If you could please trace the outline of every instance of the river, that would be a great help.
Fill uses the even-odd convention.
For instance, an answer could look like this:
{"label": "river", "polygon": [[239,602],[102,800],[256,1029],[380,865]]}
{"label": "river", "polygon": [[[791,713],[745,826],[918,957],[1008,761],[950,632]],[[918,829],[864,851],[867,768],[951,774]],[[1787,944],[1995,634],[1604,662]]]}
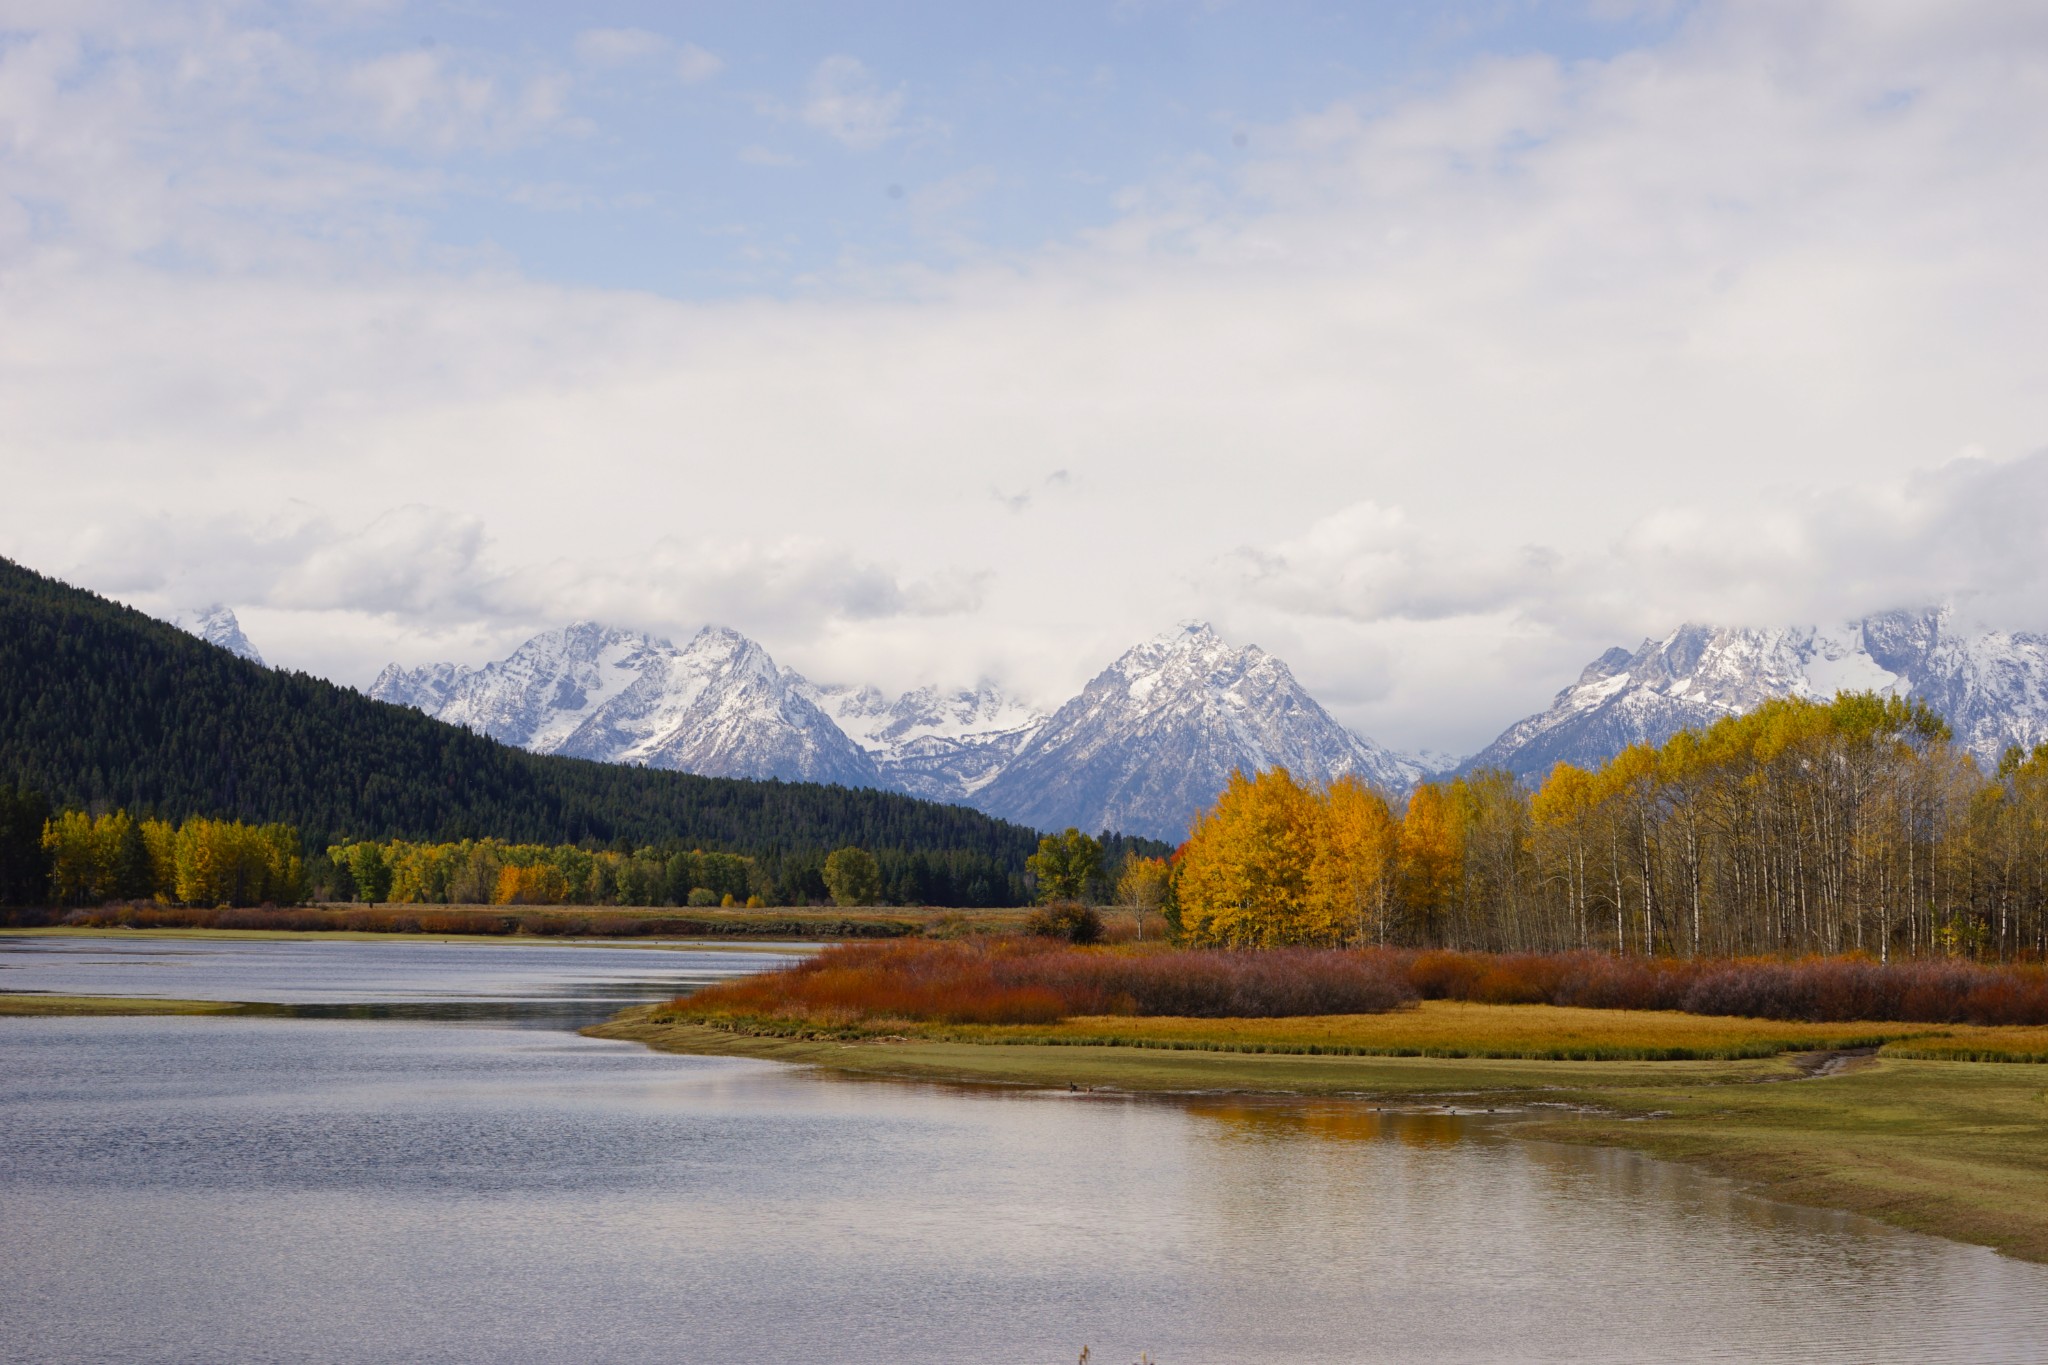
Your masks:
{"label": "river", "polygon": [[0,988],[275,1001],[302,1017],[0,1018],[0,1358],[33,1361],[1070,1361],[1257,1362],[1444,1361],[2048,1361],[2048,1269],[1854,1218],[1773,1204],[1682,1168],[1622,1153],[1520,1142],[1483,1115],[1375,1112],[1368,1104],[1026,1092],[847,1079],[763,1061],[661,1055],[569,1031],[627,1001],[765,963],[765,954],[512,944],[0,938]]}

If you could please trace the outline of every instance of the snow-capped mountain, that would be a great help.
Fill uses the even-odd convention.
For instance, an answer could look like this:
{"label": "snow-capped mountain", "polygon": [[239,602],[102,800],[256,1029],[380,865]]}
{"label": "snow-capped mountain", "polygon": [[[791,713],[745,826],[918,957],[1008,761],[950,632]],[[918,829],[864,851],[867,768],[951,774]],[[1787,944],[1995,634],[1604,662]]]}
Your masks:
{"label": "snow-capped mountain", "polygon": [[1284,663],[1254,646],[1232,648],[1205,624],[1192,623],[1135,647],[1109,666],[1029,737],[1014,756],[974,797],[974,804],[994,814],[1043,829],[1119,830],[1178,841],[1197,810],[1212,803],[1234,769],[1253,771],[1284,766],[1302,780],[1321,783],[1349,773],[1390,788],[1404,789],[1424,774],[1422,766],[1349,732],[1303,690]]}
{"label": "snow-capped mountain", "polygon": [[873,687],[813,685],[784,670],[798,687],[873,758],[886,784],[926,799],[969,804],[1046,720],[1045,714],[1004,694],[996,685],[985,681],[977,688],[946,692],[929,686],[909,691],[892,702]]}
{"label": "snow-capped mountain", "polygon": [[2028,746],[2048,740],[2048,638],[2025,634],[1960,629],[1947,608],[1881,614],[1835,628],[1732,629],[1687,624],[1661,640],[1647,640],[1635,651],[1613,648],[1594,661],[1545,711],[1519,721],[1463,766],[1496,767],[1536,779],[1560,761],[1594,765],[1632,742],[1661,743],[1678,730],[1747,711],[1767,699],[1794,695],[1824,700],[1846,689],[1915,696],[1949,721],[1958,744],[1990,764],[2012,743]]}
{"label": "snow-capped mountain", "polygon": [[780,670],[760,646],[729,628],[706,627],[681,649],[665,639],[584,622],[534,637],[505,660],[476,669],[442,663],[405,671],[393,664],[371,685],[373,698],[403,704],[529,750],[720,776],[816,781],[856,786],[882,785],[873,761]]}
{"label": "snow-capped mountain", "polygon": [[266,663],[257,649],[244,633],[234,612],[227,606],[217,603],[202,608],[180,612],[173,616],[170,623],[208,642],[260,665]]}
{"label": "snow-capped mountain", "polygon": [[731,629],[708,627],[682,648],[660,638],[586,622],[536,636],[504,660],[475,669],[454,663],[385,669],[370,693],[535,751],[727,776],[768,777],[893,788],[921,798],[967,804],[1039,828],[1114,829],[1178,840],[1196,810],[1212,802],[1232,771],[1286,766],[1302,779],[1322,783],[1349,772],[1396,790],[1410,786],[1426,769],[1346,730],[1302,689],[1285,664],[1255,647],[1232,648],[1205,625],[1190,625],[1133,648],[1051,718],[988,683],[955,692],[924,686],[892,699],[872,687],[813,684]]}

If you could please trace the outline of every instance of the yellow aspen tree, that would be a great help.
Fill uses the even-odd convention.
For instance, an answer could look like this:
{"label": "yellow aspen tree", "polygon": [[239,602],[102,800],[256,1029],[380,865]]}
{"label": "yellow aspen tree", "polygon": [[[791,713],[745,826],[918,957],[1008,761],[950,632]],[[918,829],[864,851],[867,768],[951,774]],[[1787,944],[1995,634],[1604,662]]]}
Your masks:
{"label": "yellow aspen tree", "polygon": [[82,812],[66,811],[50,819],[45,825],[41,840],[44,850],[49,853],[51,866],[50,895],[58,904],[88,904],[97,890],[92,820]]}
{"label": "yellow aspen tree", "polygon": [[1387,940],[1398,864],[1399,829],[1385,798],[1355,777],[1345,776],[1332,783],[1322,797],[1322,819],[1308,876],[1310,919],[1323,941],[1384,944]]}
{"label": "yellow aspen tree", "polygon": [[506,866],[501,869],[498,884],[492,899],[494,904],[513,905],[559,905],[568,900],[568,881],[559,869],[549,864],[531,864],[524,866]]}
{"label": "yellow aspen tree", "polygon": [[1582,948],[1588,945],[1593,813],[1597,804],[1593,775],[1575,765],[1561,760],[1532,796],[1530,806],[1538,864],[1547,883],[1564,887],[1564,917],[1569,936],[1559,935],[1556,940]]}
{"label": "yellow aspen tree", "polygon": [[175,869],[175,895],[177,900],[188,905],[217,905],[221,899],[217,849],[207,835],[212,821],[192,817],[179,826],[174,845]]}
{"label": "yellow aspen tree", "polygon": [[1400,829],[1400,885],[1402,909],[1409,939],[1420,944],[1440,943],[1449,910],[1456,895],[1463,858],[1462,840],[1446,789],[1437,783],[1423,782],[1410,795]]}
{"label": "yellow aspen tree", "polygon": [[175,829],[169,822],[161,820],[145,820],[141,826],[141,834],[148,858],[153,897],[161,901],[173,901],[177,899]]}
{"label": "yellow aspen tree", "polygon": [[1177,889],[1183,935],[1193,944],[1235,947],[1265,947],[1321,941],[1307,911],[1307,874],[1317,839],[1321,813],[1320,804],[1283,767],[1248,778],[1235,772],[1213,810],[1199,814],[1183,854]]}
{"label": "yellow aspen tree", "polygon": [[305,869],[297,830],[291,826],[272,822],[252,832],[252,851],[260,861],[262,885],[254,894],[259,900],[294,905],[303,897],[305,890]]}
{"label": "yellow aspen tree", "polygon": [[1605,796],[1619,820],[1612,827],[1617,910],[1617,951],[1625,951],[1621,887],[1626,878],[1634,878],[1634,903],[1640,908],[1640,944],[1645,955],[1655,951],[1658,906],[1656,868],[1659,805],[1663,790],[1658,752],[1642,744],[1629,745],[1611,759],[1600,772]]}

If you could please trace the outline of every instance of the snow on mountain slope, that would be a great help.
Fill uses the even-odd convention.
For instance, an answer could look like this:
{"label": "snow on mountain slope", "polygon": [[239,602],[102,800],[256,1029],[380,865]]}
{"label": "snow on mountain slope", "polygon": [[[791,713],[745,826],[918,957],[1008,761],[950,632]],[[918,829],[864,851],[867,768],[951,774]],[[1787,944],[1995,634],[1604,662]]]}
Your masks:
{"label": "snow on mountain slope", "polygon": [[1254,646],[1233,649],[1205,624],[1190,624],[1135,647],[1109,666],[1026,740],[1013,758],[973,797],[973,804],[994,814],[1044,829],[1118,830],[1178,841],[1197,810],[1212,803],[1234,769],[1249,772],[1283,766],[1303,780],[1320,784],[1349,773],[1392,789],[1405,789],[1424,773],[1419,765],[1348,731],[1303,690],[1284,663]]}
{"label": "snow on mountain slope", "polygon": [[1958,743],[1988,765],[1995,763],[2008,746],[2028,748],[2048,741],[2048,637],[2031,633],[1960,629],[1947,608],[1920,612],[1893,612],[1863,621],[1864,642],[1875,664],[1900,676],[1902,688],[1948,720]]}
{"label": "snow on mountain slope", "polygon": [[967,804],[1041,828],[1116,829],[1178,840],[1195,810],[1212,802],[1232,771],[1284,766],[1314,783],[1352,772],[1395,790],[1411,785],[1425,767],[1351,734],[1303,691],[1284,664],[1254,647],[1235,650],[1205,626],[1188,626],[1130,650],[1051,719],[988,683],[955,692],[924,686],[892,700],[873,688],[819,685],[775,664],[759,646],[730,629],[706,628],[682,648],[655,637],[584,622],[533,638],[504,660],[473,669],[450,663],[384,671],[370,693],[536,751],[728,776],[775,777],[893,788],[921,798]]}
{"label": "snow on mountain slope", "polygon": [[2048,738],[2048,639],[2031,635],[1958,629],[1948,609],[1881,614],[1837,628],[1730,629],[1686,624],[1659,642],[1647,640],[1635,651],[1611,649],[1587,667],[1576,683],[1560,692],[1547,710],[1519,721],[1464,765],[1465,769],[1497,767],[1535,779],[1560,761],[1594,765],[1633,742],[1660,744],[1676,731],[1747,711],[1770,698],[1796,696],[1825,700],[1844,690],[1914,695],[1950,721],[1958,743],[1989,764],[2010,744],[2032,745]]}
{"label": "snow on mountain slope", "polygon": [[984,681],[978,688],[947,692],[929,686],[909,691],[892,702],[874,688],[811,684],[785,669],[796,685],[872,757],[886,784],[922,798],[958,803],[966,802],[987,785],[1045,719],[1044,714],[1009,697],[993,684]]}
{"label": "snow on mountain slope", "polygon": [[760,646],[729,628],[706,627],[683,648],[655,637],[584,622],[534,637],[506,659],[474,670],[444,663],[411,670],[388,667],[371,688],[373,698],[404,704],[530,750],[721,776],[771,778],[871,786],[882,785],[873,761],[797,688]]}
{"label": "snow on mountain slope", "polygon": [[227,606],[217,603],[206,607],[176,614],[170,623],[208,642],[260,665],[266,662],[244,633],[234,612]]}

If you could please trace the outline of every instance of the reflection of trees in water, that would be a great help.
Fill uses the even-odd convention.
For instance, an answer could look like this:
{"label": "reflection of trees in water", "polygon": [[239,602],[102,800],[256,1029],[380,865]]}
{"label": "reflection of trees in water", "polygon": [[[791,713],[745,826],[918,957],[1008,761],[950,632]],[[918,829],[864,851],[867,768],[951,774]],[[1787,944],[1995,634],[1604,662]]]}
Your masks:
{"label": "reflection of trees in water", "polygon": [[1190,1121],[1186,1160],[1190,1184],[1201,1196],[1189,1202],[1210,1225],[1201,1234],[1215,1245],[1241,1248],[1285,1246],[1289,1262],[1329,1265],[1328,1276],[1346,1279],[1335,1267],[1352,1263],[1367,1246],[1429,1248],[1429,1254],[1460,1255],[1458,1240],[1475,1237],[1497,1207],[1526,1204],[1529,1177],[1466,1116],[1376,1109],[1369,1101],[1294,1101],[1210,1096],[1185,1102]]}
{"label": "reflection of trees in water", "polygon": [[1223,1124],[1232,1136],[1262,1139],[1300,1136],[1351,1141],[1390,1138],[1410,1147],[1448,1146],[1472,1136],[1469,1118],[1451,1113],[1385,1110],[1360,1102],[1314,1104],[1278,1103],[1231,1099],[1192,1101],[1187,1112]]}

